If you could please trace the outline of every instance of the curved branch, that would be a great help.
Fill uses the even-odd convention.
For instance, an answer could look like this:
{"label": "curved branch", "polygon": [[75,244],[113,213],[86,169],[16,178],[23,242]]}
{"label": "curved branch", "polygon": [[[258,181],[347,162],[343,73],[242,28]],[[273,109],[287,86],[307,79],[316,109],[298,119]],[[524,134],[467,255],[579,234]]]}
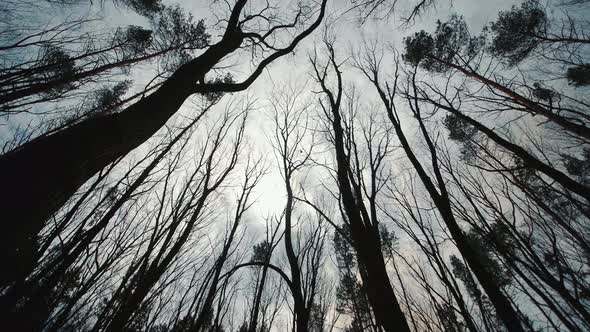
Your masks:
{"label": "curved branch", "polygon": [[[293,51],[298,44],[300,42],[313,32],[321,23],[325,14],[327,0],[323,0],[319,14],[313,24],[292,40],[290,45],[277,51],[260,62],[259,66],[256,69],[247,79],[240,83],[225,83],[203,84],[203,83],[196,85],[192,92],[196,93],[225,92],[238,92],[246,89],[259,77],[267,66],[275,60]],[[242,35],[246,35],[243,32]]]}
{"label": "curved branch", "polygon": [[229,271],[220,277],[220,279],[227,278],[231,277],[237,270],[244,267],[253,266],[261,266],[266,267],[278,273],[287,284],[291,292],[294,293],[295,289],[293,284],[289,277],[279,268],[272,264],[264,262],[251,262],[239,264],[235,266]]}

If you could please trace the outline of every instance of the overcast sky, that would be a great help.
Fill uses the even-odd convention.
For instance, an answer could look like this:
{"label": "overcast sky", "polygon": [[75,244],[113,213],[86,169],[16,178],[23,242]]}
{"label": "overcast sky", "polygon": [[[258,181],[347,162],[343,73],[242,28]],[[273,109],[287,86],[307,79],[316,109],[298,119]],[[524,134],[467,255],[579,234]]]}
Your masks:
{"label": "overcast sky", "polygon": [[[504,0],[439,0],[411,25],[403,25],[398,18],[407,15],[408,6],[414,4],[399,0],[399,6],[393,16],[388,19],[368,21],[360,25],[357,12],[349,9],[350,1],[340,0],[329,0],[328,16],[322,26],[297,47],[295,52],[274,62],[254,84],[246,91],[227,96],[209,115],[212,120],[222,112],[227,102],[233,102],[237,105],[244,100],[256,100],[256,107],[250,115],[247,132],[251,149],[245,153],[266,158],[269,166],[269,173],[256,188],[257,202],[248,214],[251,235],[263,229],[264,218],[273,215],[279,215],[285,205],[285,190],[269,140],[273,132],[269,102],[278,89],[287,84],[294,85],[306,90],[316,90],[308,58],[314,46],[318,44],[321,53],[321,37],[326,27],[336,40],[336,58],[344,62],[345,84],[357,86],[363,104],[383,112],[375,94],[374,89],[360,72],[351,66],[351,53],[360,48],[365,42],[376,43],[378,48],[392,46],[401,51],[402,39],[419,30],[433,31],[437,20],[445,21],[451,14],[463,15],[473,35],[478,34],[485,25],[496,18],[499,11],[505,10],[522,1]],[[81,4],[76,7],[67,6],[60,9],[42,2],[33,17],[40,22],[56,23],[67,17],[74,17],[86,14],[98,19],[95,23],[84,27],[88,31],[107,31],[118,26],[135,25],[147,26],[146,19],[129,11],[118,8],[109,1],[104,1],[104,7],[100,8],[100,1],[81,0]],[[207,26],[211,27],[212,42],[216,41],[221,30],[215,28],[216,16],[226,13],[223,1],[211,1],[197,0],[174,1],[162,0],[165,5],[178,4],[192,13],[196,19],[204,19]],[[254,67],[245,51],[227,58],[221,65],[230,67],[219,69],[220,74],[231,72],[238,82],[247,77]],[[29,115],[0,119],[0,140],[11,137],[16,126],[39,118]],[[153,76],[154,68],[143,65],[134,69],[131,74],[134,81],[134,90],[139,91]],[[311,193],[321,184],[316,168],[307,168],[298,178],[306,178],[306,192]],[[178,119],[196,113],[188,101],[169,124],[177,123]],[[288,8],[297,2],[284,0],[279,6]],[[138,150],[138,154],[153,142],[149,142]],[[316,98],[313,93],[308,93],[304,98]],[[382,66],[386,67],[394,65],[386,61]]]}

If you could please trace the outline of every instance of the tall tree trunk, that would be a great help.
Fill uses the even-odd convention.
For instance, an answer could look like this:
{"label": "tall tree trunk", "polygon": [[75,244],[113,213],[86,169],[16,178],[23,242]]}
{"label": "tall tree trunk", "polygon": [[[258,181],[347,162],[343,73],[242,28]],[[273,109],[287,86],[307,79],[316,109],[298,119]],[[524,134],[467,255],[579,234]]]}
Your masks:
{"label": "tall tree trunk", "polygon": [[343,207],[350,227],[352,241],[356,252],[364,288],[374,314],[377,324],[387,332],[401,331],[409,332],[410,328],[402,311],[388,276],[383,255],[379,233],[376,220],[371,221],[368,213],[362,204],[362,193],[353,189],[349,178],[350,168],[349,157],[346,153],[345,146],[344,131],[341,123],[340,108],[343,90],[342,75],[336,62],[332,44],[326,43],[330,56],[329,61],[336,74],[337,82],[336,94],[332,92],[326,85],[326,77],[327,67],[321,70],[317,66],[316,62],[312,59],[316,78],[328,100],[329,105],[319,104],[330,119],[337,164],[336,177]]}
{"label": "tall tree trunk", "polygon": [[[306,332],[308,329],[308,324],[310,308],[306,307],[302,291],[301,276],[301,272],[298,261],[298,258],[293,249],[292,234],[291,227],[292,229],[293,199],[293,195],[290,180],[290,174],[285,178],[285,182],[287,191],[287,203],[285,209],[285,241],[284,239],[286,253],[291,273],[292,289],[294,304],[294,312],[297,332]],[[290,173],[290,169],[285,169],[285,173]]]}
{"label": "tall tree trunk", "polygon": [[398,302],[394,291],[388,278],[378,233],[375,234],[373,227],[365,225],[353,194],[348,176],[348,160],[345,153],[344,147],[343,130],[341,126],[341,119],[337,109],[332,109],[334,137],[337,162],[337,179],[342,198],[342,203],[350,225],[351,235],[357,255],[363,281],[363,286],[373,310],[377,322],[386,332],[401,331],[410,331],[408,324]]}
{"label": "tall tree trunk", "polygon": [[[299,43],[313,32],[321,23],[325,14],[327,0],[321,2],[319,14],[310,26],[294,37],[286,48],[273,48],[275,52],[263,59],[253,73],[243,83],[231,84],[197,84],[222,58],[238,49],[247,34],[240,30],[240,15],[248,0],[238,0],[231,11],[226,30],[220,42],[210,47],[200,56],[183,65],[153,93],[119,113],[86,120],[48,136],[38,138],[0,157],[0,183],[4,184],[0,195],[0,209],[6,222],[0,237],[0,260],[4,265],[22,269],[20,257],[35,256],[36,237],[46,220],[60,208],[83,183],[108,164],[125,155],[151,137],[181,106],[192,93],[240,91],[245,89],[259,77],[265,68],[276,59],[292,52]],[[272,27],[269,33],[288,26]]]}
{"label": "tall tree trunk", "polygon": [[355,245],[356,250],[363,283],[363,289],[367,295],[377,323],[380,326],[387,332],[402,331],[410,331],[409,326],[397,300],[394,290],[390,282],[378,238],[368,235],[367,230],[358,230],[351,226],[351,236]]}
{"label": "tall tree trunk", "polygon": [[237,206],[233,224],[228,237],[224,244],[222,251],[215,264],[214,272],[210,286],[199,314],[198,315],[194,325],[195,331],[202,331],[206,327],[206,323],[210,321],[213,310],[213,303],[217,294],[220,277],[222,271],[225,263],[230,255],[230,250],[242,216],[246,209],[248,197],[250,193],[251,187],[247,190],[248,182],[246,182],[243,192],[238,201],[238,206]]}
{"label": "tall tree trunk", "polygon": [[[186,223],[186,225],[179,237],[171,246],[170,250],[164,254],[168,246],[163,246],[154,260],[147,266],[147,260],[143,272],[138,273],[138,277],[128,291],[124,292],[120,300],[121,304],[104,331],[114,332],[123,331],[127,324],[141,304],[152,288],[166,271],[174,259],[179,253],[189,237],[204,207],[206,201],[211,191],[206,190],[199,199],[190,218]],[[171,228],[168,234],[173,234],[176,228]],[[180,221],[177,221],[177,228]]]}
{"label": "tall tree trunk", "polygon": [[590,127],[583,124],[574,123],[560,115],[555,113],[541,105],[510,89],[473,71],[468,70],[451,62],[445,61],[431,55],[431,58],[443,64],[459,71],[466,76],[470,77],[504,94],[515,102],[527,108],[531,112],[542,116],[564,129],[578,136],[586,139],[590,139]]}
{"label": "tall tree trunk", "polygon": [[529,153],[523,148],[503,138],[492,130],[474,119],[460,112],[456,109],[452,107],[429,101],[434,105],[442,108],[470,124],[478,130],[483,133],[498,145],[504,148],[512,153],[523,161],[525,165],[548,176],[560,184],[565,188],[577,194],[586,199],[587,202],[590,202],[590,189],[589,187],[574,180],[564,173],[545,163]]}
{"label": "tall tree trunk", "polygon": [[[256,332],[258,324],[258,318],[260,310],[260,305],[268,271],[268,267],[265,265],[262,268],[262,273],[261,277],[260,282],[256,290],[255,298],[250,320],[248,328],[248,332]],[[270,254],[267,254],[266,258],[264,262],[266,264],[268,264],[270,260]]]}

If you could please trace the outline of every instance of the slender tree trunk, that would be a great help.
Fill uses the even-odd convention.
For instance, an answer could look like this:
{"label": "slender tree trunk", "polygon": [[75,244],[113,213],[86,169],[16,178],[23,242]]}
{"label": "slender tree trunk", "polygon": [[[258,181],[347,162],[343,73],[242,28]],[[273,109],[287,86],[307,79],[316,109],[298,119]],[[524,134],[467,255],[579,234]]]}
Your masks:
{"label": "slender tree trunk", "polygon": [[350,224],[352,238],[357,254],[359,264],[363,281],[363,287],[371,304],[377,322],[386,332],[403,331],[410,331],[409,327],[388,277],[378,234],[375,234],[373,227],[365,225],[353,194],[348,176],[348,162],[344,148],[344,138],[340,115],[337,108],[332,107],[334,139],[335,143],[337,163],[337,178],[342,198],[342,202]]}
{"label": "slender tree trunk", "polygon": [[[256,332],[257,327],[258,323],[258,317],[260,309],[261,300],[265,284],[268,270],[268,267],[265,265],[262,268],[262,272],[261,279],[256,291],[253,308],[248,329],[248,332]],[[269,263],[270,253],[265,260],[265,264]]]}
{"label": "slender tree trunk", "polygon": [[131,65],[137,63],[158,57],[158,56],[163,55],[175,49],[176,48],[170,48],[157,52],[136,58],[124,60],[114,63],[107,64],[90,70],[76,73],[72,75],[56,78],[46,82],[36,83],[20,88],[15,91],[6,94],[0,95],[0,105],[6,104],[19,99],[40,93],[88,78],[109,71],[113,69]]}
{"label": "slender tree trunk", "polygon": [[[171,247],[169,252],[161,259],[159,259],[167,248],[165,247],[161,248],[160,252],[154,261],[141,274],[137,280],[132,283],[137,285],[122,296],[121,305],[104,331],[115,332],[123,331],[128,322],[154,285],[168,268],[187,240],[204,206],[206,200],[210,192],[205,192],[200,198],[198,203],[194,210],[190,219],[176,242]],[[173,233],[175,229],[171,229],[169,232]]]}
{"label": "slender tree trunk", "polygon": [[220,255],[216,262],[213,278],[202,307],[198,315],[193,328],[197,331],[202,331],[211,318],[213,304],[215,297],[217,294],[217,288],[219,284],[220,276],[224,265],[228,257],[230,249],[238,227],[241,217],[240,209],[241,209],[244,196],[239,200],[238,210],[231,230],[228,238],[224,245],[224,246]]}
{"label": "slender tree trunk", "polygon": [[378,244],[380,240],[373,237],[368,237],[365,230],[362,235],[351,227],[351,236],[357,249],[357,255],[360,266],[362,280],[363,282],[363,289],[366,293],[372,308],[377,324],[383,328],[386,332],[410,331],[409,326],[401,309],[392,286],[388,277],[380,246]]}
{"label": "slender tree trunk", "polygon": [[484,134],[497,144],[509,151],[522,160],[527,166],[540,172],[550,177],[567,189],[581,196],[590,202],[590,188],[572,179],[567,175],[560,171],[544,163],[529,153],[521,147],[503,138],[479,122],[468,116],[460,112],[452,107],[448,107],[437,103],[432,103],[435,105],[442,108],[455,115],[467,122]]}
{"label": "slender tree trunk", "polygon": [[[285,210],[285,248],[291,273],[291,281],[293,285],[294,315],[295,313],[296,331],[299,332],[306,332],[308,329],[309,311],[311,309],[306,307],[302,292],[301,277],[301,273],[297,257],[293,249],[292,234],[291,230],[292,226],[293,202],[293,195],[290,180],[290,176],[286,176],[285,182],[287,191],[287,202]],[[291,171],[285,168],[285,172],[289,173]]]}
{"label": "slender tree trunk", "polygon": [[459,71],[465,75],[474,79],[496,90],[501,92],[519,104],[525,107],[533,113],[541,115],[566,130],[585,139],[590,139],[590,128],[583,124],[574,123],[544,107],[510,89],[475,72],[467,70],[464,68],[453,63],[434,57],[431,58]]}

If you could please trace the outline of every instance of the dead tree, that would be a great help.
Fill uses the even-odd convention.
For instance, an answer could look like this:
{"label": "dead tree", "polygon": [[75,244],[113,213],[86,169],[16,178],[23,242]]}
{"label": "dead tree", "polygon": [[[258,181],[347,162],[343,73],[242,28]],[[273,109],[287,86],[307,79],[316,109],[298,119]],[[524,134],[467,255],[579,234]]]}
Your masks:
{"label": "dead tree", "polygon": [[[341,113],[343,90],[343,83],[340,68],[335,59],[335,53],[331,43],[326,41],[329,63],[323,66],[317,62],[317,57],[311,58],[315,78],[320,86],[323,97],[319,103],[324,115],[328,120],[335,150],[337,181],[341,202],[344,212],[343,216],[349,225],[353,244],[356,252],[364,288],[369,300],[378,325],[387,331],[409,331],[409,327],[388,277],[382,250],[377,218],[373,213],[367,209],[363,200],[363,193],[359,183],[355,181],[354,174],[351,169],[352,157],[347,151]],[[334,71],[336,87],[334,91],[328,87],[328,71]]]}

